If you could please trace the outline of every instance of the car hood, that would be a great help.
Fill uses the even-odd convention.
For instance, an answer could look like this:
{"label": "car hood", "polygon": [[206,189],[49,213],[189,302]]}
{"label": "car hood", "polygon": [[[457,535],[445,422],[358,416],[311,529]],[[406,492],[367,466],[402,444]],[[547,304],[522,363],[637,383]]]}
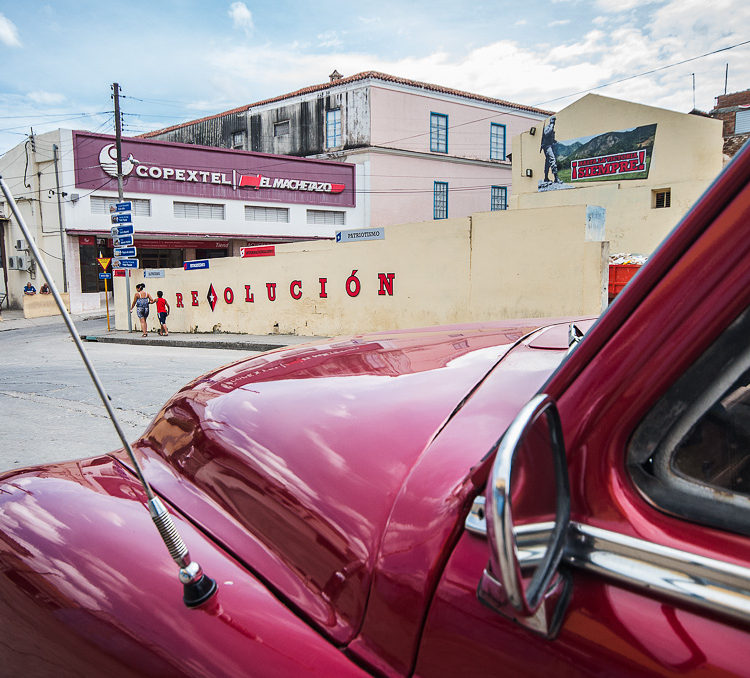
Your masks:
{"label": "car hood", "polygon": [[[199,378],[174,395],[134,447],[154,488],[272,587],[282,599],[340,644],[350,642],[362,625],[374,573],[395,506],[409,476],[440,433],[488,376],[501,369],[509,352],[547,357],[531,376],[516,366],[506,409],[515,413],[565,355],[567,324],[538,331],[540,320],[366,335],[281,350],[239,362]],[[464,462],[454,473],[463,478],[490,448],[467,446]]]}

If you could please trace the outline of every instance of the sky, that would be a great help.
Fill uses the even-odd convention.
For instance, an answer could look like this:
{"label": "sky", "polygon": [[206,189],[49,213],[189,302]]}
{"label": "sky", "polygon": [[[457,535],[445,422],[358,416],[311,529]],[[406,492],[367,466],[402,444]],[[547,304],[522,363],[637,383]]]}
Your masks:
{"label": "sky", "polygon": [[123,135],[133,135],[220,112],[325,81],[334,69],[347,76],[369,69],[550,110],[560,110],[589,91],[686,113],[694,107],[708,112],[725,89],[730,93],[750,88],[750,4],[744,0],[533,0],[510,2],[437,0],[317,1],[133,0],[121,3],[84,0],[51,2],[0,0],[0,156],[26,139],[32,127],[38,133],[61,127],[115,133],[111,84],[118,81],[122,91]]}

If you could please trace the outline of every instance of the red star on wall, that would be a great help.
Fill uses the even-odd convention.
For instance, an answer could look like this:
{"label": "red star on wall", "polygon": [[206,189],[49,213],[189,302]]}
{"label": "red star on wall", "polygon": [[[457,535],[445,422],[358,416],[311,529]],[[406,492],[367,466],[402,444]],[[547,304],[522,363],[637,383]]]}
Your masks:
{"label": "red star on wall", "polygon": [[207,300],[213,312],[217,301],[217,297],[214,289],[211,283],[207,295]]}

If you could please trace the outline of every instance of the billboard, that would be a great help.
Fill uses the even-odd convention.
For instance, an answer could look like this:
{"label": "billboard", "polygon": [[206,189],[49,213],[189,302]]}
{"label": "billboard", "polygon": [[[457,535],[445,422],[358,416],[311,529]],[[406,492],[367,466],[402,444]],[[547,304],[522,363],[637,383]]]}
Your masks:
{"label": "billboard", "polygon": [[540,148],[545,157],[544,177],[538,181],[538,191],[569,189],[592,182],[646,179],[649,173],[657,125],[652,124],[561,141],[555,140],[554,115],[544,126]]}

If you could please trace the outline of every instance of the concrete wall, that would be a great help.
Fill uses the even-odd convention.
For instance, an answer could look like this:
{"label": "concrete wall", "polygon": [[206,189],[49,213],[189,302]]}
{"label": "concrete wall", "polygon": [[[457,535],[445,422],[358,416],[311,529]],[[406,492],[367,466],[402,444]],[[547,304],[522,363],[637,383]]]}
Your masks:
{"label": "concrete wall", "polygon": [[[604,282],[606,243],[586,241],[586,206],[553,209],[540,209],[517,215],[507,212],[483,213],[464,218],[385,227],[385,239],[344,244],[325,242],[276,245],[276,256],[248,259],[230,258],[211,261],[209,270],[187,271],[168,268],[164,278],[144,280],[153,297],[161,289],[173,309],[167,323],[171,331],[274,333],[327,336],[379,330],[508,318],[599,314],[605,292]],[[115,278],[117,329],[126,329],[129,304],[125,305],[125,278]],[[143,278],[143,271],[136,271],[131,279],[131,291]],[[217,301],[212,311],[207,296],[212,285]],[[156,313],[153,305],[148,327],[157,329]],[[324,297],[320,279],[325,278]],[[393,283],[391,294],[386,281]]]}
{"label": "concrete wall", "polygon": [[[527,131],[513,140],[513,195],[509,206],[521,209],[562,205],[599,205],[607,209],[606,238],[610,243],[611,251],[650,254],[669,233],[722,169],[722,123],[716,120],[623,101],[591,94],[586,96],[556,114],[556,140],[561,141],[654,123],[657,127],[649,175],[648,179],[594,182],[583,184],[572,189],[538,192],[538,181],[544,174],[544,157],[540,152],[541,124],[533,137]],[[671,207],[655,209],[652,205],[652,191],[671,189]],[[525,176],[526,169],[531,169],[534,175],[530,178]]]}

